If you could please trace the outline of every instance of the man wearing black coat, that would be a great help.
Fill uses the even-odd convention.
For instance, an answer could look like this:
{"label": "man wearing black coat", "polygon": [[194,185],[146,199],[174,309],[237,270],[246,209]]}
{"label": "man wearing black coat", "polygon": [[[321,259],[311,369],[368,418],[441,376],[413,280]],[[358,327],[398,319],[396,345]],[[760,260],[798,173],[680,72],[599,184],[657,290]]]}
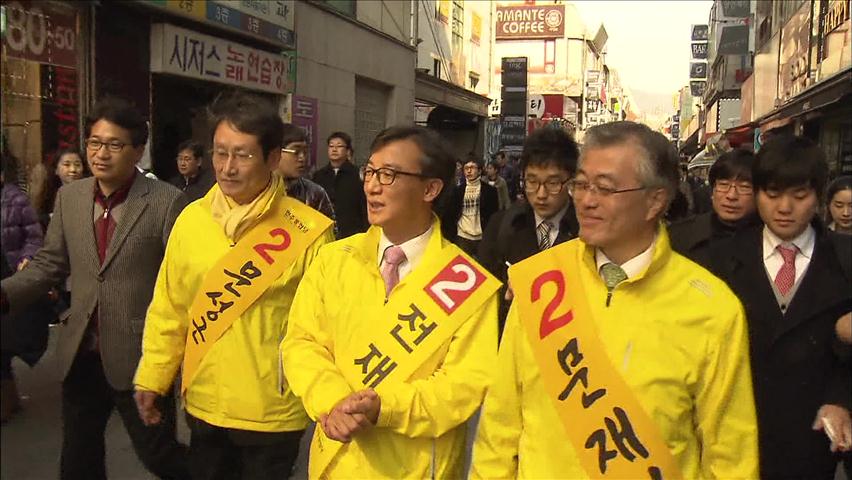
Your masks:
{"label": "man wearing black coat", "polygon": [[761,477],[768,479],[784,478],[833,479],[838,459],[834,451],[852,449],[852,424],[849,413],[852,402],[848,358],[843,358],[835,333],[835,322],[852,308],[852,279],[845,273],[841,261],[849,258],[849,243],[834,242],[815,215],[826,184],[827,167],[823,153],[809,140],[786,135],[771,138],[758,153],[753,171],[753,181],[757,196],[757,208],[765,225],[747,229],[711,248],[711,269],[727,282],[743,303],[748,320],[752,372],[758,423]]}
{"label": "man wearing black coat", "polygon": [[710,246],[719,240],[733,236],[738,231],[761,222],[756,214],[751,172],[754,161],[754,154],[746,150],[736,149],[721,156],[710,169],[709,176],[711,195],[712,211],[674,222],[669,228],[671,245],[674,250],[703,266],[708,267]]}
{"label": "man wearing black coat", "polygon": [[352,141],[350,136],[344,132],[334,132],[327,139],[329,164],[314,173],[312,180],[324,189],[332,201],[337,223],[337,238],[341,239],[357,233],[365,232],[369,226],[367,219],[366,199],[363,188],[363,184],[358,169],[351,161],[353,153]]}
{"label": "man wearing black coat", "polygon": [[521,164],[524,175],[524,190],[527,201],[517,203],[508,209],[495,215],[489,223],[479,248],[480,261],[504,284],[499,313],[501,332],[512,295],[506,285],[508,266],[525,259],[545,249],[577,237],[578,225],[572,202],[568,193],[567,182],[575,175],[579,153],[577,144],[565,131],[552,129],[538,129],[526,139],[521,157]]}

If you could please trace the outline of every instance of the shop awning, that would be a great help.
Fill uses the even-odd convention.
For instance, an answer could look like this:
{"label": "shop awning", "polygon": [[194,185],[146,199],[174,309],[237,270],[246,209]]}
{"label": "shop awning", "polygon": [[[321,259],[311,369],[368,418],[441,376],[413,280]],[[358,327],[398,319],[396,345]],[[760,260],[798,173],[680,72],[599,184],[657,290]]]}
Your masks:
{"label": "shop awning", "polygon": [[692,158],[688,164],[687,169],[690,170],[696,168],[712,166],[715,162],[717,158],[713,153],[708,152],[707,147],[699,152],[696,156]]}
{"label": "shop awning", "polygon": [[839,101],[852,93],[852,68],[837,74],[807,89],[773,112],[763,117],[759,122],[762,132],[781,126],[785,120],[789,123],[789,119],[820,109]]}
{"label": "shop awning", "polygon": [[480,117],[487,117],[491,98],[477,94],[464,88],[436,77],[425,72],[417,71],[415,81],[415,99],[467,113]]}
{"label": "shop awning", "polygon": [[696,129],[682,144],[680,147],[680,152],[685,155],[690,156],[696,151],[698,150],[699,129]]}
{"label": "shop awning", "polygon": [[752,144],[754,140],[754,131],[757,126],[757,122],[750,122],[739,126],[727,129],[724,131],[724,135],[732,147],[738,147],[744,144]]}

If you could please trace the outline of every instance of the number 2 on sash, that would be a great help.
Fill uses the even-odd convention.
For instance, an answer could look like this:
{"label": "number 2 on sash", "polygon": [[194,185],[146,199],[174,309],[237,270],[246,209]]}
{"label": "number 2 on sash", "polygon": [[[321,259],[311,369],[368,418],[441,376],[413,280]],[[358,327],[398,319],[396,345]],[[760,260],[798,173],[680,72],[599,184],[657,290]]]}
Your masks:
{"label": "number 2 on sash", "polygon": [[541,290],[544,285],[551,282],[556,284],[556,291],[554,296],[549,302],[543,311],[540,323],[540,339],[544,338],[554,331],[566,325],[573,320],[573,312],[570,310],[564,314],[553,319],[553,314],[557,308],[562,302],[565,292],[565,279],[561,272],[557,270],[552,270],[542,274],[534,280],[531,290],[531,302],[537,302],[541,297]]}
{"label": "number 2 on sash", "polygon": [[476,273],[468,264],[460,263],[452,266],[452,271],[456,273],[461,273],[466,277],[461,281],[444,280],[438,281],[431,286],[431,290],[435,295],[448,309],[452,310],[455,306],[456,302],[446,291],[455,291],[466,292],[475,286],[477,278]]}
{"label": "number 2 on sash", "polygon": [[255,251],[270,265],[274,263],[274,258],[267,252],[268,250],[275,251],[282,251],[287,249],[291,242],[291,238],[288,232],[282,228],[275,228],[269,232],[270,237],[274,238],[277,237],[283,237],[279,244],[267,243],[260,243],[254,246]]}

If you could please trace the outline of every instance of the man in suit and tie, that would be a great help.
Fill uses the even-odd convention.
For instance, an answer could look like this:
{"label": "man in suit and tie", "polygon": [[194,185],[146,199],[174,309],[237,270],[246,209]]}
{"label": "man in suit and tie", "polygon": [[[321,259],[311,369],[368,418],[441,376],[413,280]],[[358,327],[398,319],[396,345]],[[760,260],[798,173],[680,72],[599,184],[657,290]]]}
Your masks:
{"label": "man in suit and tie", "polygon": [[175,406],[173,397],[162,398],[163,422],[146,427],[139,418],[133,397],[133,375],[140,357],[145,316],[172,225],[186,203],[184,195],[171,185],[147,178],[137,172],[136,165],[142,156],[148,136],[148,128],[142,115],[126,101],[110,97],[96,104],[87,122],[86,153],[93,177],[74,182],[59,190],[44,245],[25,269],[2,281],[0,300],[3,310],[21,308],[46,294],[51,287],[63,283],[68,276],[73,294],[67,322],[60,330],[56,354],[63,380],[62,397],[63,441],[61,460],[61,479],[106,478],[104,455],[104,430],[114,408],[118,410],[139,458],[149,471],[161,478],[188,478],[184,449],[175,439]]}
{"label": "man in suit and tie", "polygon": [[824,155],[816,145],[808,139],[784,135],[771,138],[757,155],[752,174],[758,212],[764,224],[745,230],[711,249],[711,268],[726,281],[743,303],[748,320],[752,370],[758,421],[761,475],[765,478],[786,478],[833,479],[837,463],[836,450],[848,450],[852,444],[849,410],[852,397],[848,363],[838,356],[834,332],[835,322],[851,309],[850,278],[844,272],[839,259],[848,258],[841,250],[850,248],[849,242],[834,242],[818,219],[817,210],[825,188],[828,170]]}
{"label": "man in suit and tie", "polygon": [[[576,172],[579,153],[577,144],[571,136],[562,130],[548,129],[538,129],[526,139],[521,157],[521,166],[524,173],[524,191],[528,202],[518,202],[507,210],[499,212],[493,216],[484,233],[479,249],[480,260],[500,280],[506,284],[508,266],[514,264],[548,248],[576,237],[578,229],[576,216],[566,184]],[[511,294],[507,286],[501,297],[499,318],[501,330],[508,310]]]}

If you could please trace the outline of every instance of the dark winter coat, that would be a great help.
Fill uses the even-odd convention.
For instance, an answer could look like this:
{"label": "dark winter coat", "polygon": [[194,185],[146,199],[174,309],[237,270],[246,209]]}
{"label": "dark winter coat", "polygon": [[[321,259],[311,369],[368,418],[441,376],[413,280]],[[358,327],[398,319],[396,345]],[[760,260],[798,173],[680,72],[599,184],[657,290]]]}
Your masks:
{"label": "dark winter coat", "polygon": [[729,225],[721,222],[715,212],[710,212],[691,217],[672,223],[668,228],[672,249],[702,266],[708,268],[710,246],[714,243],[723,239],[731,237],[739,231],[760,223],[759,217],[755,214],[747,216],[735,225]]}
{"label": "dark winter coat", "polygon": [[363,187],[363,183],[359,175],[358,169],[350,162],[346,161],[341,166],[336,174],[330,163],[314,173],[312,180],[323,188],[328,195],[332,202],[337,224],[338,240],[358,233],[365,232],[369,226],[367,217],[366,200]]}
{"label": "dark winter coat", "polygon": [[711,269],[728,284],[743,304],[748,321],[752,373],[758,422],[761,476],[766,479],[787,478],[833,479],[838,458],[829,452],[829,440],[822,431],[814,431],[811,427],[818,410],[823,404],[835,404],[849,408],[852,403],[848,358],[844,357],[835,335],[835,322],[852,307],[852,284],[848,274],[849,267],[841,264],[850,260],[850,242],[837,242],[818,224],[813,255],[792,300],[785,311],[779,307],[763,262],[762,228],[759,224],[711,247]]}
{"label": "dark winter coat", "polygon": [[[505,291],[507,283],[507,273],[508,267],[506,263],[515,264],[539,252],[535,215],[531,206],[525,202],[520,202],[515,204],[507,210],[499,212],[492,217],[483,235],[479,248],[479,258],[483,265],[505,285],[501,288],[499,316],[501,328],[508,312],[509,302],[505,300]],[[557,236],[553,245],[559,244],[577,237],[579,228],[573,205],[569,204],[568,208],[560,222]]]}
{"label": "dark winter coat", "polygon": [[21,260],[32,258],[43,244],[44,235],[40,221],[26,194],[16,186],[4,183],[2,187],[2,235],[1,239],[6,255],[6,259],[11,268],[15,269]]}
{"label": "dark winter coat", "polygon": [[[466,182],[454,189],[448,199],[443,215],[441,215],[441,226],[444,237],[451,242],[455,242],[458,236],[458,222],[462,215]],[[480,201],[480,221],[483,234],[491,217],[499,210],[499,201],[496,188],[481,180]]]}

